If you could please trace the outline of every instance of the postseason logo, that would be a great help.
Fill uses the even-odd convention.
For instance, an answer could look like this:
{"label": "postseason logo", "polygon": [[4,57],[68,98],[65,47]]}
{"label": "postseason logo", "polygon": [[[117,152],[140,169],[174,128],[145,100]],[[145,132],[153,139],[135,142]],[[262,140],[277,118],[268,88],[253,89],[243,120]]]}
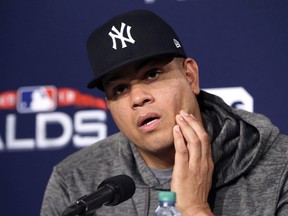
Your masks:
{"label": "postseason logo", "polygon": [[57,105],[57,91],[55,87],[51,86],[38,86],[34,87],[23,87],[18,90],[18,96],[17,109],[19,113],[28,113],[46,111],[52,111],[56,109]]}
{"label": "postseason logo", "polygon": [[[1,117],[0,126],[0,151],[6,151],[43,150],[61,149],[70,144],[77,148],[84,147],[107,137],[107,106],[104,99],[83,93],[76,89],[64,87],[65,88],[57,88],[51,85],[46,86],[36,86],[22,87],[17,90],[11,90],[0,92],[0,113]],[[60,109],[65,107],[69,107],[69,109]]]}
{"label": "postseason logo", "polygon": [[225,88],[211,88],[203,89],[203,90],[220,97],[230,106],[236,109],[238,109],[245,110],[249,112],[253,112],[254,110],[254,101],[252,96],[242,87],[227,87]]}

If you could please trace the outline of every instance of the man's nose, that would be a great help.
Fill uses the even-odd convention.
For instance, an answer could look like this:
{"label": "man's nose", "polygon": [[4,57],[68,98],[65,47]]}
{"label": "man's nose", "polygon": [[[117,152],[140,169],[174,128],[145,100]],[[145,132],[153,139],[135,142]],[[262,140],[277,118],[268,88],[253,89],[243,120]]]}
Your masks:
{"label": "man's nose", "polygon": [[134,109],[138,107],[145,106],[143,105],[151,103],[155,100],[154,99],[152,95],[151,91],[150,91],[148,86],[142,83],[138,83],[133,85],[132,85],[130,90],[130,94],[131,108]]}

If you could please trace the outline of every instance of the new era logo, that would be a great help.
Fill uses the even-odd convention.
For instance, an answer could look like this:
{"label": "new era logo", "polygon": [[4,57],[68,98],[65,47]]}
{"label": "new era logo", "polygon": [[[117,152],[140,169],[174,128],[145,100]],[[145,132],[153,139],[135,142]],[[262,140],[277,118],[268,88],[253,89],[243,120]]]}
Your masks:
{"label": "new era logo", "polygon": [[57,92],[55,87],[51,86],[34,86],[32,87],[23,87],[18,90],[18,95],[17,108],[18,112],[23,113],[28,113],[44,111],[52,111],[56,108],[57,104],[56,99],[57,101]]}
{"label": "new era logo", "polygon": [[179,40],[173,39],[174,45],[175,43],[176,48],[180,48],[181,46],[180,42],[178,41]]}
{"label": "new era logo", "polygon": [[[124,24],[126,23],[121,23],[121,26],[120,31],[114,26],[112,27],[110,33],[109,31],[109,35],[112,39],[113,44],[112,47],[113,49],[117,50],[117,46],[116,39],[119,39],[121,42],[122,48],[128,47],[127,46],[126,42],[128,42],[134,44],[135,42],[135,41],[132,37],[130,32],[131,30],[131,26]],[[124,31],[126,28],[126,38],[124,35]]]}

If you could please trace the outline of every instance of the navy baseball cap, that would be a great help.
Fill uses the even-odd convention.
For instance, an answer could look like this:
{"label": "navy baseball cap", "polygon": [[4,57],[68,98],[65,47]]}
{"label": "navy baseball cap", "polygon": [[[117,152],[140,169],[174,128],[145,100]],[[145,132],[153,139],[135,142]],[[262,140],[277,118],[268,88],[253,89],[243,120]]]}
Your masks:
{"label": "navy baseball cap", "polygon": [[97,88],[103,91],[102,79],[104,75],[122,66],[138,61],[158,56],[167,55],[177,57],[187,57],[179,39],[172,27],[162,19],[151,11],[143,10],[136,10],[116,16],[95,30],[89,37],[87,41],[87,47],[88,55],[93,71],[95,78],[87,84],[87,88]]}

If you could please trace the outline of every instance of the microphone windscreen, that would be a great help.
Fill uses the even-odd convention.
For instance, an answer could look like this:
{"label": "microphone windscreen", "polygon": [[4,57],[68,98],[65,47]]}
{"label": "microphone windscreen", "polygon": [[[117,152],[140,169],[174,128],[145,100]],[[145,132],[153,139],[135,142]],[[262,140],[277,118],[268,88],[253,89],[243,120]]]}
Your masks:
{"label": "microphone windscreen", "polygon": [[100,184],[98,188],[100,188],[106,186],[111,187],[114,192],[114,196],[110,203],[104,204],[110,206],[114,206],[127,200],[133,196],[135,192],[135,188],[136,189],[134,180],[130,177],[126,175],[119,175],[112,177],[105,180]]}

